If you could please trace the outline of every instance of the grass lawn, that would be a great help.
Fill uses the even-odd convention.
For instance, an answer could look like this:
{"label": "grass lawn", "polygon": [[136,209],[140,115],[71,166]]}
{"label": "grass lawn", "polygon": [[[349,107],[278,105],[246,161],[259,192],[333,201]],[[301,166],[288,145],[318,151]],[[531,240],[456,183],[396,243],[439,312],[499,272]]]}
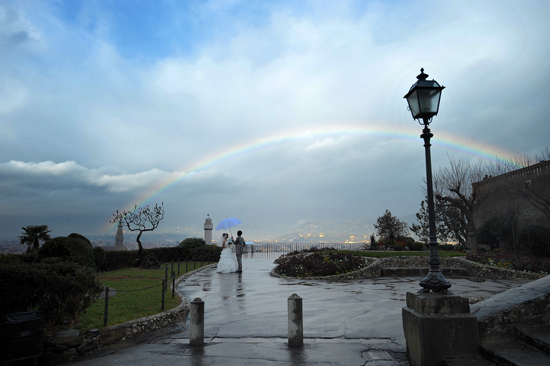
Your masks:
{"label": "grass lawn", "polygon": [[[109,298],[108,321],[107,326],[111,326],[160,313],[173,308],[180,304],[180,299],[177,294],[172,298],[170,271],[172,266],[168,265],[168,288],[165,293],[165,307],[162,311],[162,281],[165,277],[165,265],[163,264],[159,270],[144,270],[137,268],[127,268],[109,272],[100,273],[96,276],[102,284],[118,291],[116,295]],[[96,329],[102,329],[104,325],[105,300],[95,300],[82,316],[75,328],[83,330]],[[184,261],[180,266],[180,276],[186,273],[186,266],[189,272],[200,267],[200,262],[190,262],[186,265]],[[174,270],[177,278],[179,273],[175,264]],[[203,261],[203,266],[210,264]]]}

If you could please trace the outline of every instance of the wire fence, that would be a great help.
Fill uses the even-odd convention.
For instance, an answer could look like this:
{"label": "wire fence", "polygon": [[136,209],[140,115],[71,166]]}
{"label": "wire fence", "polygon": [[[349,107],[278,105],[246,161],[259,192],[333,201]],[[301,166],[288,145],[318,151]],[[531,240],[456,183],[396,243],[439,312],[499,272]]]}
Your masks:
{"label": "wire fence", "polygon": [[[176,273],[174,260],[170,265],[171,269],[169,278],[168,271],[168,264],[165,264],[165,277],[162,282],[154,285],[138,289],[124,290],[119,290],[106,286],[104,296],[105,301],[104,320],[104,326],[107,326],[109,315],[109,302],[110,292],[115,293],[111,296],[119,292],[135,292],[147,290],[156,287],[161,286],[161,309],[164,310],[165,306],[165,294],[168,289],[168,281],[171,280],[172,284],[172,299],[175,295],[175,287]],[[192,258],[186,258],[183,262],[185,266],[185,273],[189,272],[190,264],[192,264],[192,269],[200,268],[204,265],[208,265],[212,261],[205,261],[201,258],[194,257]],[[182,268],[182,263],[179,258],[176,265],[177,271],[177,276],[179,276]]]}

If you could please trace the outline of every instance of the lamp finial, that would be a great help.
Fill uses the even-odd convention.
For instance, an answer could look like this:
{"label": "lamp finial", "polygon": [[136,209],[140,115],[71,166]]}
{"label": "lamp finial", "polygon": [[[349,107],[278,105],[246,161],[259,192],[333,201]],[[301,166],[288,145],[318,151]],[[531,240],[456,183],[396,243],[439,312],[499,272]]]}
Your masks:
{"label": "lamp finial", "polygon": [[426,80],[429,75],[424,73],[424,68],[421,68],[421,72],[417,77],[418,80]]}

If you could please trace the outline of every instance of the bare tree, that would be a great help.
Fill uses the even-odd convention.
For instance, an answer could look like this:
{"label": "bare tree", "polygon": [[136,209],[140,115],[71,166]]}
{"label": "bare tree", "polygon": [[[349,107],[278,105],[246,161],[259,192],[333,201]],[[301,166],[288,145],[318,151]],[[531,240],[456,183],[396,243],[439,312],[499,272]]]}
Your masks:
{"label": "bare tree", "polygon": [[535,160],[539,162],[543,162],[550,161],[550,150],[548,146],[545,148],[546,149],[542,151],[540,157],[539,155],[535,155]]}
{"label": "bare tree", "polygon": [[481,181],[485,178],[505,173],[511,170],[505,165],[483,163],[481,159],[476,163],[472,163],[462,159],[457,160],[449,158],[450,166],[439,168],[436,172],[433,177],[434,196],[441,206],[458,209],[466,226],[466,246],[471,249],[476,254],[478,250],[478,245],[476,239],[476,228],[474,218],[474,214],[486,198],[496,192],[478,192],[476,188],[471,185],[473,183]]}
{"label": "bare tree", "polygon": [[152,208],[148,205],[141,207],[135,206],[134,210],[130,211],[123,211],[121,214],[117,209],[116,214],[113,214],[114,218],[109,222],[113,223],[121,221],[131,231],[140,231],[136,239],[139,249],[139,263],[143,258],[143,247],[140,240],[142,232],[153,231],[157,228],[164,217],[164,208],[162,202],[161,206],[157,204]]}

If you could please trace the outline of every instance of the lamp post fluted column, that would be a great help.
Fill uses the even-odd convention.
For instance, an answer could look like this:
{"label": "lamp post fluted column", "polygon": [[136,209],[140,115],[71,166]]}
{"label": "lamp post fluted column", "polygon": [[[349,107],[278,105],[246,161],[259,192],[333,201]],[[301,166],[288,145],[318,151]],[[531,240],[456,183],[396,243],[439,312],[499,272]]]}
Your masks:
{"label": "lamp post fluted column", "polygon": [[435,213],[433,193],[432,172],[431,162],[430,141],[433,135],[428,127],[430,119],[424,118],[424,128],[421,136],[424,140],[426,167],[426,173],[429,219],[429,261],[430,269],[428,275],[419,283],[423,288],[418,293],[433,291],[448,294],[453,294],[449,289],[451,285],[444,277],[440,270],[440,257],[438,251],[438,246],[435,225]]}

